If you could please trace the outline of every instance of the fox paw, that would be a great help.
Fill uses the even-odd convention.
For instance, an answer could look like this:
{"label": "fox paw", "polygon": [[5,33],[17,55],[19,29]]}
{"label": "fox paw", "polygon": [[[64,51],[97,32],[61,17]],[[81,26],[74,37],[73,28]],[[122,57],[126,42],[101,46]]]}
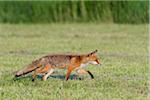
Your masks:
{"label": "fox paw", "polygon": [[76,76],[75,75],[74,80],[82,80],[82,78],[78,76]]}
{"label": "fox paw", "polygon": [[36,80],[33,78],[32,81],[33,82]]}

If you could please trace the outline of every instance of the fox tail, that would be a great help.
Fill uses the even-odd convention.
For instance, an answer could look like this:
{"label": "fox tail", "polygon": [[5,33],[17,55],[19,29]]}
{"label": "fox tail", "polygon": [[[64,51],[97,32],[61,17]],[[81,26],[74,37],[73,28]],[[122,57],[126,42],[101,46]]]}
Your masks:
{"label": "fox tail", "polygon": [[19,77],[23,75],[27,74],[33,71],[38,68],[40,67],[34,66],[32,65],[34,64],[30,64],[24,68],[20,70],[15,72],[15,77]]}

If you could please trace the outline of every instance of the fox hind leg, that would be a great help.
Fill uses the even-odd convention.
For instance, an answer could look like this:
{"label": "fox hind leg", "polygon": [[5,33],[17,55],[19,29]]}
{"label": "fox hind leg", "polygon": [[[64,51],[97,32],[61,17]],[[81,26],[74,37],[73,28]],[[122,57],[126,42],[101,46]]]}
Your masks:
{"label": "fox hind leg", "polygon": [[43,76],[42,80],[45,81],[47,80],[48,76],[50,76],[54,71],[55,70],[51,68],[46,75]]}
{"label": "fox hind leg", "polygon": [[32,76],[32,81],[34,82],[35,79],[39,72],[40,72],[41,68],[39,68],[35,70]]}
{"label": "fox hind leg", "polygon": [[32,76],[32,81],[34,81],[37,75],[40,74],[44,74],[50,70],[51,68],[51,67],[48,63],[47,65],[39,68],[35,70],[35,71]]}
{"label": "fox hind leg", "polygon": [[32,76],[32,81],[34,82],[35,79],[37,75],[36,71],[35,71]]}

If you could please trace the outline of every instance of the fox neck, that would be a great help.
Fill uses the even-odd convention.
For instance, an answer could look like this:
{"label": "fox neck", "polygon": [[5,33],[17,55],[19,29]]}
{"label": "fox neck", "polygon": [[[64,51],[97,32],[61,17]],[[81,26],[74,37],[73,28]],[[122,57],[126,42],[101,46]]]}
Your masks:
{"label": "fox neck", "polygon": [[88,61],[85,63],[81,63],[80,67],[82,68],[85,67],[90,64],[97,65],[97,62],[95,61]]}

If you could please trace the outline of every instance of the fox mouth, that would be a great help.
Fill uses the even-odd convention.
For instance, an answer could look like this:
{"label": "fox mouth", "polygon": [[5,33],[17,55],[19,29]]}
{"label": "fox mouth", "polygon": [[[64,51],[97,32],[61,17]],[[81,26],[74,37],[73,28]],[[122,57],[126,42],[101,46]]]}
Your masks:
{"label": "fox mouth", "polygon": [[94,61],[98,64],[94,64],[100,66],[103,65],[98,61],[100,60],[96,60]]}
{"label": "fox mouth", "polygon": [[97,61],[96,59],[97,64],[100,64],[98,59]]}

